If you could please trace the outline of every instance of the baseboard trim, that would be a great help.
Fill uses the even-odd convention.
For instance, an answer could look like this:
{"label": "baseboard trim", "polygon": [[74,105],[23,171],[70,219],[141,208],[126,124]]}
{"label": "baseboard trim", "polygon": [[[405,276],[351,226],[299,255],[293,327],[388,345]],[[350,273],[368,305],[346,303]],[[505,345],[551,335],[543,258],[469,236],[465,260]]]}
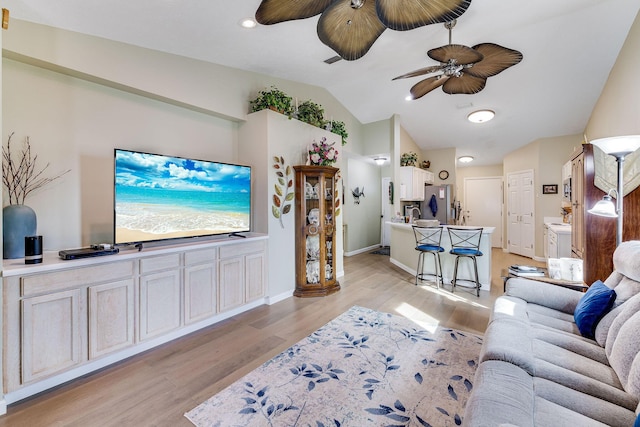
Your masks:
{"label": "baseboard trim", "polygon": [[293,296],[293,290],[289,290],[280,294],[271,297],[271,296],[266,298],[266,304],[268,305],[272,305],[276,303],[284,300]]}
{"label": "baseboard trim", "polygon": [[368,247],[359,249],[354,251],[344,252],[344,256],[348,256],[346,257],[352,256],[371,251],[377,249],[378,249],[382,246],[380,244],[376,244]]}

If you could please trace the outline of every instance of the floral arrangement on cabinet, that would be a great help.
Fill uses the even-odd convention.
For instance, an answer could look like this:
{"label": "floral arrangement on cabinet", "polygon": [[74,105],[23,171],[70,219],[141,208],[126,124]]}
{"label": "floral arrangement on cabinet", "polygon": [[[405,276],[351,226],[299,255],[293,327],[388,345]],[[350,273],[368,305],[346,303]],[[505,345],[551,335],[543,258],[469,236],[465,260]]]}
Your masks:
{"label": "floral arrangement on cabinet", "polygon": [[322,137],[319,143],[314,141],[308,151],[310,165],[328,166],[332,166],[338,159],[338,150],[334,147],[335,143],[330,143],[330,144],[326,142],[326,137]]}

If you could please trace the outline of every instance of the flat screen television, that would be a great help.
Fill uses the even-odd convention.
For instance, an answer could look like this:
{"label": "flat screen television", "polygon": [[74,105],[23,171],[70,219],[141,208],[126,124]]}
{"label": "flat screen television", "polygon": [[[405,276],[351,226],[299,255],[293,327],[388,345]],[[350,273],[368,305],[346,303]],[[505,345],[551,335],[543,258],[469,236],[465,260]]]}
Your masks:
{"label": "flat screen television", "polygon": [[184,158],[119,149],[115,149],[114,172],[114,244],[129,244],[163,240],[228,234],[250,231],[251,203],[251,167],[233,164]]}

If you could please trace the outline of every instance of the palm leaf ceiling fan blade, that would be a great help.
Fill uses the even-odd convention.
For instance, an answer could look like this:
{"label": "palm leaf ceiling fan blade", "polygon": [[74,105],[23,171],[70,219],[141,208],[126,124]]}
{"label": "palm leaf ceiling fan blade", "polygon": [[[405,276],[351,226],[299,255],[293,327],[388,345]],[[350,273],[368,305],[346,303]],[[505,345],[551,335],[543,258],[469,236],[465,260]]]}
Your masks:
{"label": "palm leaf ceiling fan blade", "polygon": [[365,1],[357,8],[352,7],[352,0],[336,0],[324,11],[319,20],[317,28],[318,36],[322,42],[337,52],[345,60],[356,60],[366,54],[373,44],[386,28],[379,19],[375,9],[375,1]]}
{"label": "palm leaf ceiling fan blade", "polygon": [[519,51],[511,49],[492,43],[484,43],[473,46],[473,49],[479,52],[483,55],[483,59],[464,71],[468,74],[478,77],[486,78],[496,75],[510,67],[517,64],[523,59],[523,55]]}
{"label": "palm leaf ceiling fan blade", "polygon": [[446,63],[454,59],[456,64],[466,65],[478,62],[483,59],[483,55],[479,52],[467,46],[454,44],[447,45],[432,49],[427,52],[427,55],[431,58],[442,63]]}
{"label": "palm leaf ceiling fan blade", "polygon": [[332,0],[318,0],[310,1],[288,0],[262,0],[260,5],[255,14],[256,19],[260,24],[269,25],[291,20],[302,19],[308,18],[320,14],[331,4]]}
{"label": "palm leaf ceiling fan blade", "polygon": [[443,91],[448,94],[474,94],[483,90],[486,84],[486,78],[476,77],[468,74],[464,74],[461,76],[447,80],[443,86]]}
{"label": "palm leaf ceiling fan blade", "polygon": [[466,11],[472,0],[416,0],[412,1],[402,0],[376,0],[377,6],[377,13],[381,21],[389,28],[402,31],[414,29],[421,26],[437,23],[441,23],[451,21],[459,17]]}
{"label": "palm leaf ceiling fan blade", "polygon": [[413,100],[420,98],[435,89],[441,86],[451,79],[447,76],[442,75],[430,77],[419,82],[413,86],[410,90],[411,95]]}
{"label": "palm leaf ceiling fan blade", "polygon": [[427,67],[410,72],[396,77],[391,80],[394,80],[401,79],[419,76],[422,75],[443,70],[444,66],[442,65],[435,65],[437,66],[433,66]]}

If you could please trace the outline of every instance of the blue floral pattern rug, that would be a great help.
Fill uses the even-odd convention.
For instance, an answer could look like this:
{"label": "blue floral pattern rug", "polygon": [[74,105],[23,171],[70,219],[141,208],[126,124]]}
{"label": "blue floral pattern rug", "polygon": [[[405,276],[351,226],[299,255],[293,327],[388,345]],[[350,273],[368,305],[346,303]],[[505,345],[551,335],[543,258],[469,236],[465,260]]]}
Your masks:
{"label": "blue floral pattern rug", "polygon": [[472,388],[482,342],[482,337],[457,330],[437,327],[433,333],[403,317],[355,306],[184,415],[199,427],[246,426],[311,426],[315,427],[370,426],[461,426],[465,405]]}

